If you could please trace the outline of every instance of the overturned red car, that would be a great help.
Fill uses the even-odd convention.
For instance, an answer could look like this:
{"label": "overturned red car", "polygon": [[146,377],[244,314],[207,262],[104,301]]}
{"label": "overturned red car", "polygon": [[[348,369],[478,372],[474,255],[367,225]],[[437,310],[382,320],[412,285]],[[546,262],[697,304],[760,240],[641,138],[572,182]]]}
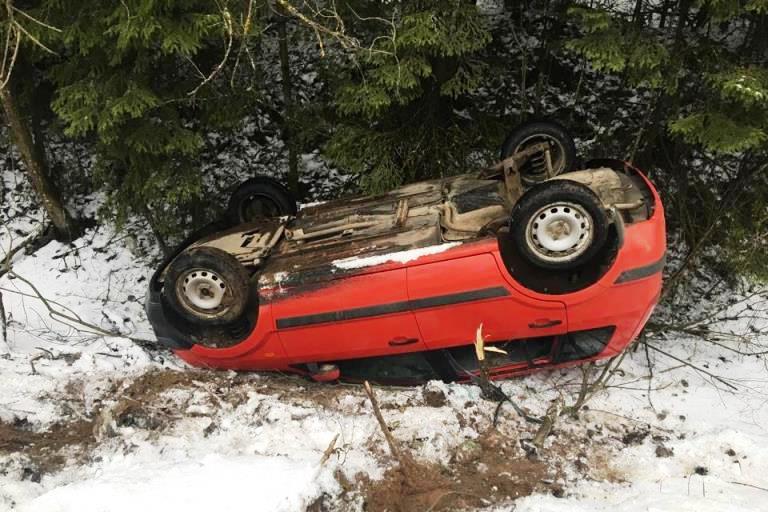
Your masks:
{"label": "overturned red car", "polygon": [[473,340],[481,323],[486,345],[496,348],[486,356],[495,378],[611,357],[621,352],[640,333],[659,298],[666,247],[664,213],[659,195],[649,180],[630,164],[616,160],[593,160],[576,169],[574,144],[559,124],[540,122],[523,125],[505,141],[501,163],[482,171],[404,186],[385,195],[336,201],[296,211],[296,203],[279,183],[267,178],[250,179],[233,194],[227,222],[214,224],[187,240],[159,269],[151,281],[146,309],[159,341],[194,366],[241,370],[275,370],[307,375],[317,380],[369,380],[387,383],[409,383],[432,379],[467,381],[479,370]]}

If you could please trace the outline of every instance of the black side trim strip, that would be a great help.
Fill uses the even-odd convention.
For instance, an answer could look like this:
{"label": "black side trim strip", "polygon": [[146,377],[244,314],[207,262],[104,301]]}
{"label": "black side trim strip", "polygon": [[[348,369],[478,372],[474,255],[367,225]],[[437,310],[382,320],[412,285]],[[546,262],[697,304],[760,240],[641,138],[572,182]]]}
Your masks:
{"label": "black side trim strip", "polygon": [[357,319],[368,317],[403,312],[409,310],[409,305],[408,301],[402,301],[393,303],[343,310],[277,319],[277,328],[281,329],[311,325],[315,324]]}
{"label": "black side trim strip", "polygon": [[620,274],[615,281],[614,284],[620,284],[645,278],[653,275],[662,271],[666,262],[666,252],[659,260],[646,266],[636,268],[625,271]]}
{"label": "black side trim strip", "polygon": [[411,309],[415,310],[454,304],[507,296],[509,295],[509,291],[503,287],[492,287],[487,288],[445,295],[412,300],[408,301]]}
{"label": "black side trim strip", "polygon": [[509,296],[508,290],[502,286],[487,288],[445,295],[364,307],[277,319],[277,329],[283,329],[331,322],[357,319],[388,314],[398,313],[410,310],[422,309],[500,297]]}

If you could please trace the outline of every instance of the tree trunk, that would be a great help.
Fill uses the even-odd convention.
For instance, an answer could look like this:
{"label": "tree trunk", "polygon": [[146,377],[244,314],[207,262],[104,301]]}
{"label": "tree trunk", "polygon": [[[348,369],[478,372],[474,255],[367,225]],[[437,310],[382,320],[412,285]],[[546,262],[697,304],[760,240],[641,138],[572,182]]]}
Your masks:
{"label": "tree trunk", "polygon": [[666,27],[668,16],[669,11],[672,6],[672,0],[664,0],[661,5],[661,11],[660,18],[658,26],[662,29]]}
{"label": "tree trunk", "polygon": [[[547,25],[545,21],[545,26],[543,33],[547,35],[544,41],[539,48],[538,76],[535,97],[533,106],[535,116],[542,116],[543,106],[542,99],[545,87],[550,81],[555,59],[554,54],[554,48],[562,39],[564,30],[567,23],[567,13],[573,3],[573,0],[556,0],[553,4],[547,1],[546,13],[552,17],[551,24]],[[552,6],[552,12],[549,11],[551,4]]]}
{"label": "tree trunk", "polygon": [[634,9],[633,14],[633,21],[634,25],[638,28],[642,28],[644,23],[643,22],[643,0],[636,0]]}
{"label": "tree trunk", "polygon": [[11,131],[15,145],[20,153],[30,180],[42,205],[45,209],[54,227],[56,238],[60,240],[71,240],[77,236],[78,232],[76,223],[69,214],[64,206],[57,189],[50,180],[45,158],[41,151],[41,144],[35,144],[29,127],[26,120],[22,115],[17,101],[9,84],[0,91],[0,98],[5,114],[6,121]]}
{"label": "tree trunk", "polygon": [[298,162],[295,145],[293,123],[293,107],[292,86],[290,72],[290,66],[288,48],[288,42],[285,17],[281,17],[277,23],[277,28],[279,47],[279,53],[282,88],[284,104],[284,120],[282,132],[283,138],[288,150],[288,184],[289,188],[297,198],[300,194]]}
{"label": "tree trunk", "polygon": [[768,14],[762,13],[753,13],[751,27],[755,27],[751,37],[751,50],[753,57],[757,62],[766,59],[768,56],[768,33]]}
{"label": "tree trunk", "polygon": [[674,53],[679,55],[678,50],[681,49],[684,41],[685,29],[692,2],[692,0],[681,0],[678,7],[677,24],[675,31],[675,45],[674,43],[675,52]]}
{"label": "tree trunk", "polygon": [[156,240],[163,256],[166,257],[171,254],[171,250],[166,241],[161,231],[157,226],[156,220],[152,212],[147,205],[143,205],[141,209],[144,217],[148,224],[150,229]]}

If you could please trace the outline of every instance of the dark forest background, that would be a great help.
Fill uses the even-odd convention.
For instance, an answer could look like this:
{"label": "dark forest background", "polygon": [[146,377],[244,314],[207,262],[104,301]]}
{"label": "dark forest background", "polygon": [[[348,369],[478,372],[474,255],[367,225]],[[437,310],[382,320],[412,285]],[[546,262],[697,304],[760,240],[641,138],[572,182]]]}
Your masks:
{"label": "dark forest background", "polygon": [[[3,107],[3,166],[27,178],[58,239],[71,239],[95,222],[146,230],[166,250],[186,232],[219,216],[236,182],[256,173],[279,177],[305,202],[351,193],[377,193],[410,181],[469,171],[494,161],[505,134],[520,122],[537,117],[553,117],[572,129],[582,158],[609,156],[631,159],[651,176],[665,196],[674,266],[667,281],[674,286],[705,268],[726,280],[742,276],[768,278],[768,0],[489,1],[433,0],[400,1],[194,0],[5,0],[0,8],[0,97]],[[3,185],[0,201],[13,192]],[[15,214],[5,206],[0,211],[7,218]]]}

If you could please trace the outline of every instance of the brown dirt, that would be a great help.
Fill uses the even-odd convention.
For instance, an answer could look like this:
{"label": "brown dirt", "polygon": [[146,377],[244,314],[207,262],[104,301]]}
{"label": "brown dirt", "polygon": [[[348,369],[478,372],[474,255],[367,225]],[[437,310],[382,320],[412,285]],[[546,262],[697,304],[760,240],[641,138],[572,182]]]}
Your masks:
{"label": "brown dirt", "polygon": [[22,453],[31,461],[31,471],[37,474],[47,473],[59,469],[66,461],[63,451],[68,448],[76,446],[83,450],[87,449],[93,445],[95,441],[93,433],[94,425],[94,419],[81,419],[74,421],[53,424],[47,431],[39,432],[31,430],[25,422],[5,423],[0,421],[0,454]]}
{"label": "brown dirt", "polygon": [[[291,376],[271,375],[267,378],[246,373],[162,370],[149,372],[138,377],[111,382],[88,416],[83,409],[82,385],[69,384],[63,394],[49,398],[61,401],[71,420],[52,425],[45,431],[39,431],[25,421],[0,424],[0,455],[18,453],[25,457],[24,478],[39,479],[41,475],[59,470],[67,460],[85,461],[95,447],[106,437],[120,434],[112,429],[112,424],[143,429],[154,435],[166,429],[181,417],[178,403],[161,395],[170,390],[204,390],[209,393],[211,409],[216,410],[223,403],[236,407],[246,401],[250,392],[270,395],[287,402],[312,404],[332,410],[340,410],[342,397],[351,395],[364,397],[363,389],[359,386],[318,384]],[[517,436],[526,433],[515,429],[502,433],[491,428],[475,440],[456,448],[454,457],[445,465],[421,462],[409,458],[400,466],[389,469],[382,480],[372,481],[364,476],[352,481],[346,480],[340,472],[337,478],[344,489],[342,497],[363,497],[366,511],[413,512],[453,510],[501,503],[538,492],[549,492],[560,497],[564,490],[554,482],[562,474],[564,466],[571,463],[584,477],[621,483],[623,477],[611,464],[610,449],[598,449],[589,432],[579,439],[561,432],[555,436],[552,445],[535,459],[527,459]],[[603,439],[607,436],[622,445],[626,430],[610,431],[603,434],[591,433]],[[480,426],[475,414],[457,413],[461,422]],[[314,505],[318,511],[325,510],[335,499],[327,496]],[[380,445],[371,441],[371,451],[385,456]],[[431,401],[425,396],[423,404]],[[382,409],[389,403],[384,399]]]}
{"label": "brown dirt", "polygon": [[[87,418],[81,411],[74,420],[57,422],[40,432],[24,420],[8,423],[0,422],[0,454],[21,453],[29,462],[29,470],[36,478],[43,474],[53,472],[61,468],[70,456],[81,461],[100,440],[104,406],[99,406]],[[119,425],[135,424],[145,428],[158,428],[161,424],[160,419],[148,415],[146,405],[151,404],[160,393],[169,389],[190,385],[196,380],[208,380],[207,374],[191,372],[152,371],[130,381],[116,381],[101,402],[116,399],[115,405],[109,408],[112,419]],[[62,400],[78,399],[81,392],[81,387],[70,382],[65,389],[65,393],[73,396],[57,397]]]}
{"label": "brown dirt", "polygon": [[438,408],[442,407],[446,404],[447,400],[445,394],[441,389],[426,388],[423,393],[425,404],[430,407]]}
{"label": "brown dirt", "polygon": [[614,483],[621,483],[626,481],[625,476],[614,464],[612,455],[598,451],[591,451],[588,455],[586,471],[586,476],[596,481],[606,481]]}
{"label": "brown dirt", "polygon": [[103,437],[113,435],[110,423],[114,421],[118,427],[132,426],[152,431],[160,431],[179,417],[179,410],[162,402],[161,394],[172,389],[199,389],[201,384],[211,392],[211,403],[216,408],[220,401],[236,406],[247,400],[249,390],[295,401],[310,400],[318,405],[330,408],[338,408],[338,399],[344,395],[362,393],[362,391],[348,386],[332,386],[304,381],[300,378],[275,375],[263,380],[251,374],[233,374],[225,372],[156,370],[148,372],[138,377],[113,381],[90,414],[82,410],[82,382],[72,381],[66,385],[62,394],[46,398],[61,402],[71,419],[53,424],[44,431],[39,431],[25,421],[6,423],[0,421],[0,455],[20,453],[28,460],[29,471],[33,478],[59,470],[69,458],[84,460],[90,451]]}
{"label": "brown dirt", "polygon": [[405,459],[404,465],[390,468],[382,480],[372,481],[364,478],[360,481],[366,512],[405,512],[442,511],[484,506],[548,490],[556,494],[563,491],[547,483],[552,481],[547,466],[544,462],[530,460],[524,457],[513,441],[492,430],[479,437],[478,441],[482,449],[477,459],[470,462],[453,460],[445,466]]}

